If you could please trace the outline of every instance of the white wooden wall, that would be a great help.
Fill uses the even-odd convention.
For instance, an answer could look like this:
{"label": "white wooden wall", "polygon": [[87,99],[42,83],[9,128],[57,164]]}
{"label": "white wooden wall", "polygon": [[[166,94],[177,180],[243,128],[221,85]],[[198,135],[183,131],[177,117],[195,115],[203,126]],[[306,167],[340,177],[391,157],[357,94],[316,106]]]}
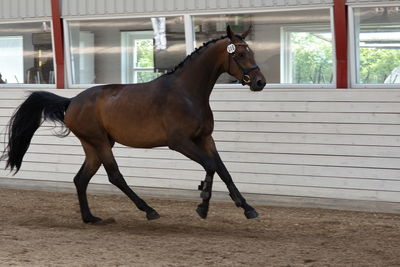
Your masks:
{"label": "white wooden wall", "polygon": [[[216,120],[215,138],[222,157],[238,186],[243,192],[262,194],[342,199],[372,200],[392,202],[400,202],[400,89],[266,89],[261,92],[255,93],[242,89],[215,89],[212,95],[212,105]],[[131,186],[142,187],[173,188],[194,190],[205,175],[201,167],[175,152],[162,148],[144,150],[128,148],[117,145],[114,150],[122,172]],[[83,151],[76,138],[72,134],[64,139],[52,136],[49,126],[43,126],[36,134],[26,156],[20,172],[13,178],[71,182],[83,159]],[[0,94],[0,127],[4,134],[4,127],[15,109],[27,95],[26,89],[1,89]],[[109,183],[102,168],[92,181],[95,183]],[[79,90],[52,90],[61,95],[71,97],[77,94]],[[1,161],[0,178],[11,178]],[[216,191],[225,191],[225,187],[217,177],[215,187]]]}

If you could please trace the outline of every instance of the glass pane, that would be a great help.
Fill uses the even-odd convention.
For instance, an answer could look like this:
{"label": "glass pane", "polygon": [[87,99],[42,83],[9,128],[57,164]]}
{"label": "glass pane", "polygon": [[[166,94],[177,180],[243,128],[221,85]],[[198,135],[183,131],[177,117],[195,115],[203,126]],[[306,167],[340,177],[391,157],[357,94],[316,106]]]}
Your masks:
{"label": "glass pane", "polygon": [[23,36],[0,36],[0,48],[2,52],[0,55],[0,83],[22,83],[24,79],[23,60]]}
{"label": "glass pane", "polygon": [[[74,21],[68,22],[70,41],[72,83],[77,84],[131,83],[151,79],[148,77],[156,77],[172,69],[183,60],[186,55],[185,39],[183,17],[175,17],[143,18],[105,19]],[[149,73],[143,74],[146,78],[138,78],[137,72],[144,70]]]}
{"label": "glass pane", "polygon": [[285,75],[284,82],[288,83],[303,84],[329,84],[333,82],[332,57],[332,40],[331,33],[325,32],[312,32],[311,30],[308,32],[286,32],[289,36],[288,42],[289,46],[288,51],[288,67],[286,71],[289,75]]}
{"label": "glass pane", "polygon": [[0,24],[0,83],[17,84],[54,84],[54,78],[53,53],[50,22],[36,22],[30,23]]}
{"label": "glass pane", "polygon": [[134,50],[135,56],[134,64],[136,68],[154,68],[153,46],[153,39],[138,39],[140,40],[135,40]]}
{"label": "glass pane", "polygon": [[[330,22],[330,9],[313,10],[269,12],[250,14],[212,15],[200,16],[194,16],[193,21],[194,25],[196,46],[200,46],[204,42],[226,34],[226,26],[229,24],[235,33],[243,33],[251,24],[254,28],[246,40],[254,51],[256,60],[268,83],[293,83],[308,84],[312,83],[321,84],[333,84],[333,52]],[[216,83],[237,83],[236,79],[225,73]]]}
{"label": "glass pane", "polygon": [[400,7],[392,7],[370,8],[354,8],[355,21],[356,43],[356,57],[357,83],[364,84],[381,84],[400,83]]}

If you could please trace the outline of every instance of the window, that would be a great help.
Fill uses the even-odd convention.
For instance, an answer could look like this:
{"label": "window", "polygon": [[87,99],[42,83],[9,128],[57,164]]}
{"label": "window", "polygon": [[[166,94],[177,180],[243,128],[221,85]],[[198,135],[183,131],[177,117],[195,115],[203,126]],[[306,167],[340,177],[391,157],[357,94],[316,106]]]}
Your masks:
{"label": "window", "polygon": [[176,17],[138,18],[82,20],[73,20],[68,22],[71,66],[71,72],[70,83],[75,84],[97,84],[120,83],[136,83],[149,81],[172,69],[183,60],[186,55],[185,36],[184,30],[183,17]]}
{"label": "window", "polygon": [[[253,30],[246,40],[254,51],[256,56],[256,60],[268,83],[277,84],[325,84],[333,86],[334,81],[333,62],[333,47],[332,43],[330,9],[316,9],[310,10],[271,12],[266,12],[246,14],[213,15],[199,16],[194,16],[193,20],[196,46],[200,46],[205,41],[225,35],[226,26],[229,24],[236,33],[240,33],[246,30],[249,25],[253,25]],[[216,83],[237,83],[236,79],[228,75],[222,75]]]}
{"label": "window", "polygon": [[354,8],[355,56],[355,82],[358,84],[400,84],[400,7],[363,7],[361,8]]}
{"label": "window", "polygon": [[304,84],[331,84],[333,81],[333,65],[332,61],[333,57],[332,48],[332,35],[328,28],[320,27],[317,26],[313,27],[298,26],[296,27],[282,27],[281,63],[281,80],[283,83]]}
{"label": "window", "polygon": [[54,84],[55,80],[54,73],[52,43],[51,30],[49,22],[34,22],[30,23],[0,24],[0,57],[0,82],[2,85],[7,84]]}
{"label": "window", "polygon": [[156,71],[154,67],[154,56],[153,52],[155,49],[153,39],[154,35],[152,31],[137,31],[135,32],[123,32],[121,37],[122,39],[122,79],[121,77],[123,83],[138,83],[147,82],[152,80],[162,74]]}
{"label": "window", "polygon": [[24,81],[23,56],[23,36],[0,36],[0,49],[2,52],[0,55],[0,83],[20,83]]}

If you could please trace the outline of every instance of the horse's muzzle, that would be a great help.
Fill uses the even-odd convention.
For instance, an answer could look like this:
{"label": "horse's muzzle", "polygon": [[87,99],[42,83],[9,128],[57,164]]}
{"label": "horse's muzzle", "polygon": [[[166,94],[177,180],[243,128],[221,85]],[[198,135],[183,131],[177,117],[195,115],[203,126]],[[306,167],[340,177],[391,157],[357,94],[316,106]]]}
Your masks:
{"label": "horse's muzzle", "polygon": [[266,84],[266,80],[262,74],[260,73],[262,75],[255,75],[255,76],[252,81],[250,85],[250,89],[253,91],[262,91]]}

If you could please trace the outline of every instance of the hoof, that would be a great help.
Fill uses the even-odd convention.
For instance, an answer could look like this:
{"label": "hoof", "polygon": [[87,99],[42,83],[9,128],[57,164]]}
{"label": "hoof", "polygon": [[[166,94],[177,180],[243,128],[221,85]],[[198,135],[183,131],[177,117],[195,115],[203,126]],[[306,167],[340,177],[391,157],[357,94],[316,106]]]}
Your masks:
{"label": "hoof", "polygon": [[104,220],[101,219],[101,218],[93,216],[87,218],[83,218],[83,222],[89,224],[96,224]]}
{"label": "hoof", "polygon": [[259,216],[257,212],[254,210],[247,210],[249,211],[245,211],[244,213],[247,219],[253,219],[258,217]]}
{"label": "hoof", "polygon": [[146,215],[146,218],[149,220],[154,220],[160,218],[160,216],[155,210],[151,210],[153,211],[149,211]]}
{"label": "hoof", "polygon": [[203,191],[200,193],[200,197],[205,200],[210,199],[211,195],[210,192]]}
{"label": "hoof", "polygon": [[208,208],[202,207],[204,206],[199,205],[196,210],[197,214],[203,219],[206,219],[207,217],[208,212]]}

